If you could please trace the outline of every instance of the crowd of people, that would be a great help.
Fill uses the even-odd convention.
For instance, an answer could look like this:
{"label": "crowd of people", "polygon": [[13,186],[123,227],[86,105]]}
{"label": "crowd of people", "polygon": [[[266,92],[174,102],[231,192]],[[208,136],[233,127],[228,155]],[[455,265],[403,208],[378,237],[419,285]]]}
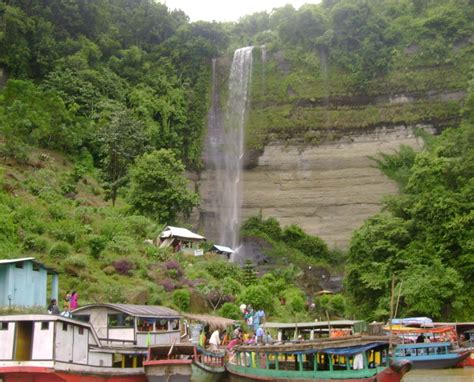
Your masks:
{"label": "crowd of people", "polygon": [[71,311],[78,307],[78,295],[76,291],[71,292],[67,291],[64,297],[63,310],[64,311],[60,312],[56,299],[51,299],[49,304],[47,308],[48,313],[54,315],[59,315],[68,318],[72,317]]}

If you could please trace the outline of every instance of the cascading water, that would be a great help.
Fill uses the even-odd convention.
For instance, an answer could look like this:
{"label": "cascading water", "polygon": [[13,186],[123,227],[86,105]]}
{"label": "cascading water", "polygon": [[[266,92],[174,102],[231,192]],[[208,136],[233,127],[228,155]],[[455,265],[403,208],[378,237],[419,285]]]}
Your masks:
{"label": "cascading water", "polygon": [[242,199],[241,180],[244,152],[244,131],[252,66],[252,47],[246,47],[235,50],[229,78],[229,92],[226,112],[224,118],[219,106],[219,93],[216,83],[216,62],[213,61],[212,105],[208,117],[208,130],[207,145],[204,158],[208,174],[207,179],[209,190],[203,193],[208,195],[207,203],[212,212],[205,220],[213,219],[212,224],[205,221],[204,225],[215,231],[215,239],[222,245],[237,249],[239,245],[239,235]]}

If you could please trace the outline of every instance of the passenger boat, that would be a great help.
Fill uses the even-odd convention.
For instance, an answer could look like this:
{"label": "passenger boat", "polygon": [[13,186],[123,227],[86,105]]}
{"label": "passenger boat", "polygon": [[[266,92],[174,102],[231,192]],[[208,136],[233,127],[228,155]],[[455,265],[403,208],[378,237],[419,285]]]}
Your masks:
{"label": "passenger boat", "polygon": [[453,351],[451,342],[431,342],[427,343],[401,344],[396,346],[395,353],[395,360],[408,360],[412,362],[414,369],[438,369],[454,367],[470,356],[470,351]]}
{"label": "passenger boat", "polygon": [[225,351],[215,352],[209,352],[204,349],[197,347],[197,355],[192,365],[192,382],[216,382],[222,379],[226,373],[225,364],[225,358],[226,354]]}
{"label": "passenger boat", "polygon": [[107,382],[146,382],[141,361],[146,354],[143,350],[132,347],[124,347],[116,348],[103,345],[90,324],[60,316],[44,314],[16,315],[0,316],[0,382]]}
{"label": "passenger boat", "polygon": [[177,381],[184,382],[188,381],[197,382],[216,382],[220,380],[226,372],[224,364],[225,352],[208,352],[190,343],[177,343],[169,345],[158,345],[150,346],[147,359],[143,364],[147,378],[149,382]]}
{"label": "passenger boat", "polygon": [[143,364],[148,382],[184,382],[191,381],[192,369],[192,365],[193,361],[196,357],[196,348],[193,344],[176,343],[168,345],[155,345],[149,347],[147,360]]}
{"label": "passenger boat", "polygon": [[455,367],[469,357],[470,353],[468,349],[457,349],[457,337],[455,327],[448,325],[438,325],[430,322],[428,327],[409,327],[401,325],[396,325],[391,328],[391,332],[401,339],[402,343],[396,346],[395,353],[395,360],[400,360],[404,359],[412,361],[414,369],[438,369]]}
{"label": "passenger boat", "polygon": [[307,381],[330,382],[338,381],[343,382],[399,382],[405,373],[410,370],[411,362],[405,360],[389,364],[388,349],[389,345],[387,337],[371,337],[352,336],[343,338],[314,340],[298,343],[284,343],[280,345],[269,345],[237,346],[226,365],[227,370],[233,376],[255,380],[268,381]]}

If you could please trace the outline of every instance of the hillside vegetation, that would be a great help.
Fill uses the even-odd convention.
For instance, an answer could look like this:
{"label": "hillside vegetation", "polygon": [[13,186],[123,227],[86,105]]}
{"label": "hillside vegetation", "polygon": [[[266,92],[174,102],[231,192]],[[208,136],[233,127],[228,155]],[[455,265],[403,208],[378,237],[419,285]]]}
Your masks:
{"label": "hillside vegetation", "polygon": [[[12,0],[0,3],[0,151],[1,155],[0,220],[0,257],[35,257],[60,271],[61,293],[77,288],[82,301],[101,301],[164,304],[191,311],[218,311],[229,317],[238,317],[238,303],[249,302],[281,320],[312,319],[328,311],[335,316],[351,315],[369,318],[387,318],[389,283],[394,273],[402,290],[400,312],[446,319],[466,319],[471,313],[472,289],[472,150],[473,106],[467,83],[472,77],[474,18],[472,2],[465,0],[325,0],[319,5],[306,5],[297,10],[289,6],[245,17],[236,23],[190,23],[186,15],[151,0],[46,1],[42,0]],[[231,52],[237,47],[255,44],[251,107],[247,127],[247,148],[258,152],[273,140],[313,145],[359,131],[395,125],[429,125],[446,132],[439,138],[429,138],[426,150],[418,155],[405,149],[379,163],[382,169],[400,183],[401,195],[387,201],[385,213],[370,220],[354,234],[348,257],[345,295],[315,301],[315,312],[305,310],[319,279],[310,279],[307,269],[313,267],[342,269],[344,256],[329,252],[325,243],[294,226],[281,227],[273,219],[252,218],[244,225],[244,234],[268,242],[265,252],[276,266],[259,276],[251,263],[242,268],[208,254],[201,259],[176,255],[145,243],[145,239],[154,239],[167,224],[186,224],[187,218],[199,201],[198,191],[187,189],[184,171],[200,171],[211,81],[211,59],[219,57],[220,84],[225,88]],[[226,91],[220,92],[225,106]]]}

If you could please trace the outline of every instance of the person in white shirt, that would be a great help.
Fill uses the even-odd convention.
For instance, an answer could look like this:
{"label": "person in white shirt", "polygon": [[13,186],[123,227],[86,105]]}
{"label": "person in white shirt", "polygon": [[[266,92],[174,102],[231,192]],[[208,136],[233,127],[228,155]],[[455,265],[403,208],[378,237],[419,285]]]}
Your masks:
{"label": "person in white shirt", "polygon": [[69,309],[69,306],[65,305],[64,307],[64,311],[62,312],[61,312],[60,316],[62,316],[68,318],[72,318],[72,315]]}
{"label": "person in white shirt", "polygon": [[212,334],[209,340],[209,342],[211,350],[218,350],[218,348],[220,344],[220,335],[219,330],[216,329]]}

